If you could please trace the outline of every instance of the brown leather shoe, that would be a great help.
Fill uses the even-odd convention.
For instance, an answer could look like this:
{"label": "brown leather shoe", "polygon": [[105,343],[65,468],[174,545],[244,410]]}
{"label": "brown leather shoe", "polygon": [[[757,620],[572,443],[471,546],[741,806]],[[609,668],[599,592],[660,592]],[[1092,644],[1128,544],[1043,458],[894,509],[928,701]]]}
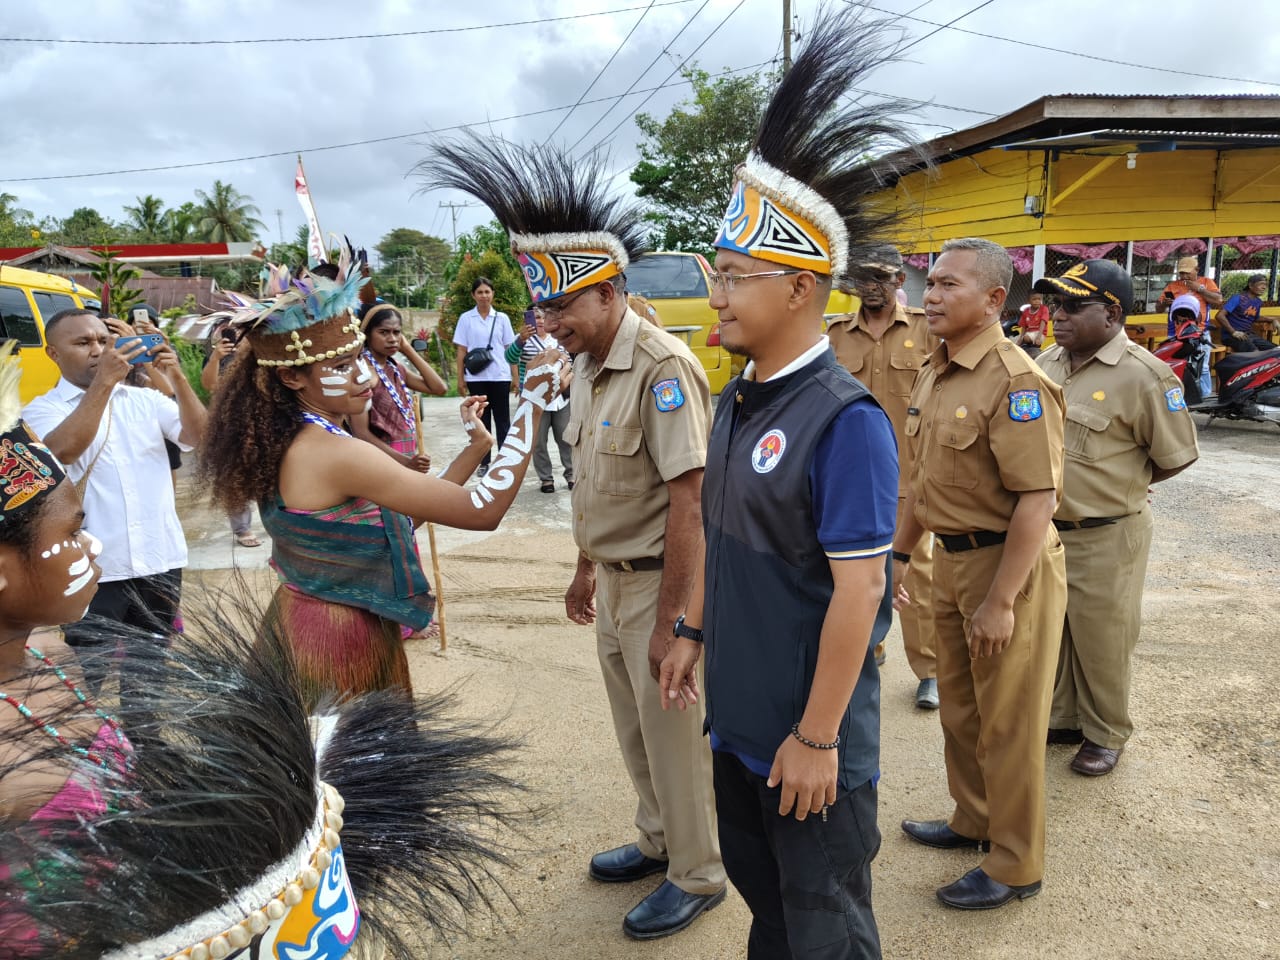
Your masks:
{"label": "brown leather shoe", "polygon": [[1080,744],[1084,739],[1083,734],[1079,729],[1063,728],[1048,728],[1046,741],[1048,745],[1063,744],[1067,744],[1071,745]]}
{"label": "brown leather shoe", "polygon": [[1115,768],[1124,747],[1113,749],[1103,747],[1094,743],[1086,738],[1070,765],[1072,770],[1080,774],[1088,776],[1102,776],[1108,774]]}

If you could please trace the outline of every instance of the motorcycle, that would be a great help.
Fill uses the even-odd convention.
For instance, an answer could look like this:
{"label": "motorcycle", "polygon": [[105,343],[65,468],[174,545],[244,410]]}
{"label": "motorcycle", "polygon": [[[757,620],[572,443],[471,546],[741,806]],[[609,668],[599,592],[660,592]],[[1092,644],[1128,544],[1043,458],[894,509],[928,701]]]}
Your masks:
{"label": "motorcycle", "polygon": [[1280,423],[1280,347],[1264,351],[1226,354],[1217,362],[1218,393],[1203,396],[1199,386],[1201,373],[1209,359],[1209,347],[1194,321],[1186,321],[1177,328],[1174,337],[1157,345],[1152,353],[1169,365],[1182,384],[1188,411],[1208,414],[1210,423],[1214,418]]}

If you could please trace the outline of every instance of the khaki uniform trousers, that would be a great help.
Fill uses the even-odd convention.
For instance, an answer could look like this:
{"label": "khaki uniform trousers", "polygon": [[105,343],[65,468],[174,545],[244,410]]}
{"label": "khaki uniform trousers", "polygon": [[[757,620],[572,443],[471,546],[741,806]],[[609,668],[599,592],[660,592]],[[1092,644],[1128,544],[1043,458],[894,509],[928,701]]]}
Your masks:
{"label": "khaki uniform trousers", "polygon": [[1140,633],[1142,597],[1153,527],[1151,510],[1145,506],[1140,512],[1123,517],[1113,524],[1090,528],[1059,531],[1065,549],[1068,592],[1066,612],[1049,724],[1053,728],[1080,729],[1090,741],[1113,750],[1124,746],[1133,731],[1128,708],[1131,679],[1131,657]]}
{"label": "khaki uniform trousers", "polygon": [[[919,540],[911,553],[904,584],[910,597],[910,604],[898,613],[907,661],[918,680],[935,677],[936,669],[934,626],[931,598],[933,569],[933,534],[926,533]],[[899,498],[896,523],[899,527],[902,522],[905,498]]]}
{"label": "khaki uniform trousers", "polygon": [[638,796],[635,824],[639,832],[637,847],[647,857],[668,860],[667,879],[687,893],[702,895],[718,892],[725,887],[726,877],[720,855],[712,782],[712,760],[708,740],[703,734],[705,711],[702,703],[685,711],[661,709],[658,686],[648,670],[648,644],[653,631],[662,571],[616,572],[597,564],[597,638],[598,654],[623,760]]}
{"label": "khaki uniform trousers", "polygon": [[991,878],[1008,885],[1026,885],[1043,879],[1045,835],[1044,767],[1046,734],[1066,596],[1064,550],[1051,525],[1040,554],[1013,605],[1014,627],[1009,647],[993,657],[970,659],[968,640],[971,618],[985,598],[1003,554],[1003,544],[961,552],[936,551],[933,584],[940,711],[949,788],[957,806],[948,824],[960,835],[991,841],[991,850],[980,866]]}

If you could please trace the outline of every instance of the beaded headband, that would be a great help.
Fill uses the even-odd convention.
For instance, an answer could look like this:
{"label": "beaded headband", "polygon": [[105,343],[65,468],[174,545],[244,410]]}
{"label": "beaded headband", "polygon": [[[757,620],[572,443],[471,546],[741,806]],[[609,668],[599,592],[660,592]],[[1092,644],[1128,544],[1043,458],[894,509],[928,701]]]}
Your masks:
{"label": "beaded headband", "polygon": [[756,258],[829,275],[842,273],[848,257],[848,232],[843,220],[833,205],[810,187],[754,155],[737,169],[733,191],[720,231],[713,245]]}
{"label": "beaded headband", "polygon": [[66,476],[64,469],[51,452],[19,417],[20,407],[19,385],[23,369],[14,353],[17,341],[9,340],[0,346],[0,522],[20,510],[31,507],[41,495],[55,488]]}
{"label": "beaded headband", "polygon": [[624,272],[629,264],[629,258],[621,239],[607,231],[555,233],[532,235],[514,232],[510,234],[511,248],[522,268],[534,303],[541,303],[588,287]]}

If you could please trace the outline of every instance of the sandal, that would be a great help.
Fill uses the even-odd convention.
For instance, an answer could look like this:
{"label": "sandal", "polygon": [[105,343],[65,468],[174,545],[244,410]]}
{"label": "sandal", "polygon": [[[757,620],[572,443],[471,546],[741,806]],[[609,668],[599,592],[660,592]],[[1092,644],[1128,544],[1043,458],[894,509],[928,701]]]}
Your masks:
{"label": "sandal", "polygon": [[262,542],[251,533],[238,534],[236,538],[238,544],[243,547],[252,548],[261,546]]}
{"label": "sandal", "polygon": [[554,482],[549,481],[541,484],[540,489],[542,493],[555,493],[555,487]]}

